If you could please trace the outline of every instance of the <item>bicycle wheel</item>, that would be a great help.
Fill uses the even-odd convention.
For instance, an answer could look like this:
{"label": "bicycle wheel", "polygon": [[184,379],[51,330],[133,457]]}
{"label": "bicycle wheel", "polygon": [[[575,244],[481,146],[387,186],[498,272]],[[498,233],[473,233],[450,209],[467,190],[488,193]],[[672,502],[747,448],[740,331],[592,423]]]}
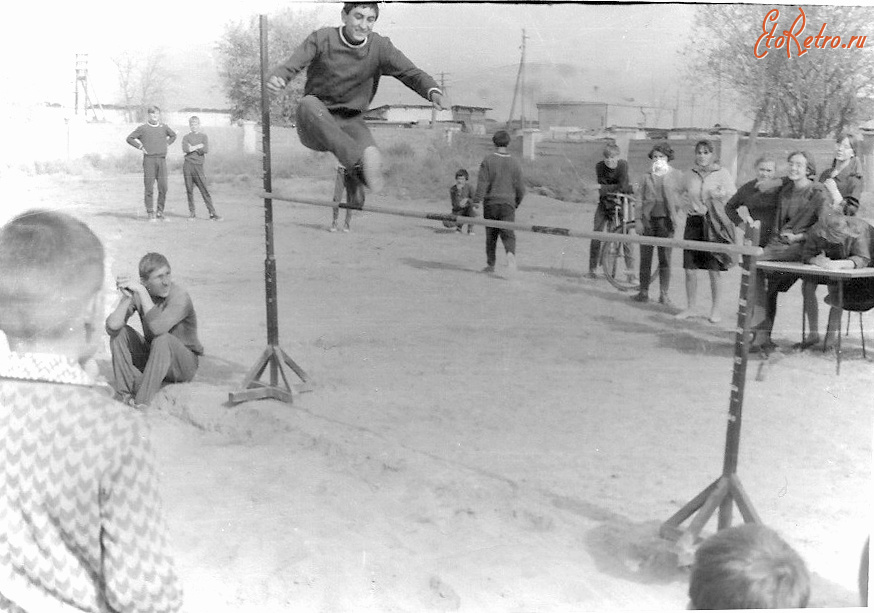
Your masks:
{"label": "bicycle wheel", "polygon": [[[627,243],[616,241],[604,241],[602,245],[601,262],[603,271],[607,280],[615,287],[623,291],[639,291],[638,267],[639,263],[639,245],[634,243]],[[622,226],[613,224],[606,231],[618,234],[634,234],[633,224],[628,224],[624,232]]]}

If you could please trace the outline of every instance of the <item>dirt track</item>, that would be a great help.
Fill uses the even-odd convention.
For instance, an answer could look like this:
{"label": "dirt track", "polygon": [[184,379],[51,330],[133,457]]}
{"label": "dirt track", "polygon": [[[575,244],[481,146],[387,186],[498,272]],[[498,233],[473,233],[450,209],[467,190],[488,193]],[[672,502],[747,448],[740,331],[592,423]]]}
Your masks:
{"label": "dirt track", "polygon": [[[224,403],[266,345],[263,275],[263,217],[258,185],[213,184],[216,206],[226,221],[187,223],[181,179],[171,184],[167,224],[145,224],[138,175],[111,178],[5,180],[6,195],[32,206],[60,207],[81,216],[99,232],[113,256],[113,273],[132,272],[143,252],[154,249],[168,255],[177,282],[187,286],[195,302],[207,353],[195,383],[166,387],[150,415],[162,465],[165,501],[189,611],[597,611],[684,609],[687,577],[668,545],[657,538],[657,526],[720,473],[731,375],[737,270],[729,273],[721,326],[699,319],[678,323],[656,305],[636,305],[603,281],[583,279],[588,241],[519,233],[519,274],[512,280],[477,273],[484,264],[483,229],[473,238],[450,233],[438,223],[357,213],[350,234],[328,234],[329,211],[275,202],[281,346],[312,376],[316,391],[299,396],[292,407],[265,400],[231,407]],[[835,377],[833,361],[821,355],[788,355],[759,383],[748,377],[739,476],[762,519],[796,546],[815,573],[814,606],[851,606],[857,603],[856,572],[870,510],[873,364],[862,358],[855,318],[840,377]],[[520,222],[589,228],[591,208],[531,196],[519,211]],[[798,338],[801,293],[795,288],[781,302],[776,340],[786,347]],[[277,184],[276,190],[321,198],[331,193],[331,184],[301,181]],[[373,199],[373,203],[443,212],[448,203]],[[673,300],[685,304],[677,252]]]}

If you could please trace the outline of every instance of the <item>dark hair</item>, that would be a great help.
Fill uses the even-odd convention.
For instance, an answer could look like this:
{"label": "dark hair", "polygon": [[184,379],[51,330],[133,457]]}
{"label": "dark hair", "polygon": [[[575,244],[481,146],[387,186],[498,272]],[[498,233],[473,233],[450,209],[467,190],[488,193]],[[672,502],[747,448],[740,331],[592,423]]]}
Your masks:
{"label": "dark hair", "polygon": [[774,164],[776,170],[776,161],[773,155],[767,153],[760,156],[755,162],[753,168],[758,169],[759,165],[765,162],[769,162]]}
{"label": "dark hair", "polygon": [[374,10],[377,20],[379,16],[379,7],[377,2],[345,2],[341,11],[345,14],[349,14],[354,8],[359,7],[370,8]]}
{"label": "dark hair", "polygon": [[190,117],[188,121],[189,121],[190,124],[192,121],[196,121],[200,124],[200,120],[198,116],[194,115]]}
{"label": "dark hair", "polygon": [[839,144],[845,139],[847,139],[853,151],[854,155],[858,157],[860,154],[862,143],[862,138],[860,134],[853,130],[846,129],[837,134],[836,143]]}
{"label": "dark hair", "polygon": [[695,144],[694,151],[697,154],[699,147],[703,147],[707,148],[708,152],[712,153],[715,152],[715,146],[712,140],[706,139],[702,139]]}
{"label": "dark hair", "polygon": [[170,265],[166,257],[159,253],[151,252],[144,255],[139,262],[139,273],[141,280],[147,280],[154,271],[164,266],[165,266],[169,269]]}
{"label": "dark hair", "polygon": [[693,609],[802,608],[807,605],[810,594],[810,578],[805,563],[795,550],[770,528],[757,524],[744,524],[719,531],[704,541],[696,551],[690,579],[689,595]]}
{"label": "dark hair", "polygon": [[605,145],[603,152],[603,157],[608,157],[612,155],[618,156],[622,152],[618,145],[614,142],[610,142]]}
{"label": "dark hair", "polygon": [[805,158],[807,166],[806,167],[806,176],[809,178],[815,178],[816,174],[816,166],[815,161],[813,157],[809,152],[802,150],[797,150],[790,153],[786,158],[787,162],[791,160],[795,155],[801,155]]}
{"label": "dark hair", "polygon": [[648,155],[649,158],[652,159],[654,153],[659,152],[665,155],[668,161],[672,161],[674,158],[674,151],[667,142],[661,142],[654,145]]}
{"label": "dark hair", "polygon": [[0,229],[0,327],[11,339],[56,338],[68,331],[71,321],[82,313],[88,303],[101,289],[104,279],[104,249],[102,243],[87,225],[65,213],[45,210],[31,210],[14,218]]}
{"label": "dark hair", "polygon": [[455,178],[462,177],[466,178],[464,179],[469,179],[469,174],[467,170],[465,169],[459,169],[455,174]]}
{"label": "dark hair", "polygon": [[498,130],[493,136],[493,142],[496,147],[507,147],[510,143],[511,139],[509,133],[505,130]]}

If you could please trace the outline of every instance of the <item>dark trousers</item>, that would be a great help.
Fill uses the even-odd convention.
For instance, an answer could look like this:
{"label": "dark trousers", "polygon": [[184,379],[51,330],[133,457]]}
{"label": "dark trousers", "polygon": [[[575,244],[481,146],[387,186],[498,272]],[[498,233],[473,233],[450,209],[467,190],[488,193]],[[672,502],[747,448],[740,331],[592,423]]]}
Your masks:
{"label": "dark trousers", "polygon": [[[596,209],[594,218],[593,231],[603,231],[607,224],[609,219],[607,210],[600,202]],[[589,272],[595,271],[599,263],[600,258],[601,242],[592,238],[590,243],[589,264]]]}
{"label": "dark trousers", "polygon": [[[650,245],[640,245],[640,264],[639,277],[641,294],[647,294],[652,274],[652,258],[654,249],[657,249],[658,266],[660,274],[662,293],[666,295],[668,288],[666,284],[669,279],[671,248],[667,247],[654,247]],[[670,219],[666,217],[656,217],[643,220],[644,226],[643,236],[670,238],[673,233],[672,225]]]}
{"label": "dark trousers", "polygon": [[191,216],[195,216],[194,193],[194,187],[197,186],[211,217],[217,216],[205,182],[205,176],[203,164],[198,164],[185,160],[183,163],[183,175],[188,203],[189,212]]}
{"label": "dark trousers", "polygon": [[144,185],[144,202],[146,210],[151,215],[154,211],[154,185],[157,181],[158,193],[157,210],[159,214],[163,214],[168,186],[166,164],[166,159],[162,156],[147,156],[143,157]]}
{"label": "dark trousers", "polygon": [[109,340],[116,391],[134,397],[137,404],[148,404],[159,390],[163,382],[188,382],[194,378],[199,364],[198,356],[187,347],[176,337],[168,333],[156,336],[149,344],[141,334],[130,326],[126,326]]}
{"label": "dark trousers", "polygon": [[[507,253],[515,253],[516,247],[515,233],[513,230],[489,227],[486,227],[486,244],[487,266],[494,266],[496,262],[496,248],[499,236]],[[486,219],[510,222],[515,222],[515,207],[510,204],[502,204],[484,203],[483,216]]]}
{"label": "dark trousers", "polygon": [[350,169],[361,160],[364,149],[376,144],[360,113],[330,112],[323,102],[314,96],[304,96],[297,107],[296,116],[296,127],[301,143],[308,148],[317,151],[330,151],[346,169]]}

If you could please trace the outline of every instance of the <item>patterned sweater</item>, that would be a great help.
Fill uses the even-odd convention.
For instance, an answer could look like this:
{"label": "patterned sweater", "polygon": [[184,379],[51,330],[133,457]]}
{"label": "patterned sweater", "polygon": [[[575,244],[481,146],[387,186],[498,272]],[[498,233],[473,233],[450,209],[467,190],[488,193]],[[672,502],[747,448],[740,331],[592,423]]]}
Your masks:
{"label": "patterned sweater", "polygon": [[273,70],[269,76],[278,76],[288,82],[306,67],[307,73],[304,95],[312,95],[321,100],[331,111],[342,109],[358,112],[365,112],[376,93],[380,76],[393,76],[424,98],[429,99],[432,91],[441,92],[433,77],[418,68],[401,52],[394,47],[389,39],[372,32],[363,43],[358,45],[350,43],[342,33],[342,27],[320,29],[311,33],[292,54],[287,61]]}
{"label": "patterned sweater", "polygon": [[172,612],[181,608],[181,589],[169,553],[157,485],[157,474],[146,421],[131,409],[110,399],[75,362],[58,355],[5,353],[0,356],[0,493],[0,611],[37,613],[69,607],[88,612]]}

